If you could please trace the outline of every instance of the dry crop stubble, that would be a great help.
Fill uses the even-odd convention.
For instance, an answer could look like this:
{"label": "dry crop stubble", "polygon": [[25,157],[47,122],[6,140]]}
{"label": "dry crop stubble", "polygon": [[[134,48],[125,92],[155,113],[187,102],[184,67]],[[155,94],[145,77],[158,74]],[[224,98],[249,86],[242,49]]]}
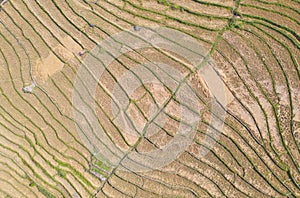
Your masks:
{"label": "dry crop stubble", "polygon": [[[299,165],[299,129],[299,92],[300,88],[299,65],[300,58],[299,45],[299,11],[300,5],[298,0],[278,1],[252,0],[223,1],[213,0],[197,1],[160,0],[138,1],[89,1],[59,0],[35,1],[31,0],[19,1],[10,0],[1,6],[0,41],[0,180],[0,197],[181,197],[299,197],[300,170]],[[138,33],[149,27],[163,27],[172,29],[195,38],[197,43],[205,49],[207,55],[213,59],[217,68],[216,72],[223,83],[227,102],[223,110],[226,114],[223,129],[213,127],[211,119],[221,120],[220,116],[212,110],[211,89],[199,71],[187,78],[195,92],[201,115],[190,145],[171,162],[158,169],[145,172],[128,171],[130,163],[122,163],[117,167],[102,157],[94,157],[95,152],[81,136],[88,129],[80,126],[80,121],[91,121],[85,111],[79,107],[74,109],[83,119],[78,121],[73,113],[73,95],[93,94],[76,89],[76,76],[81,66],[97,44],[124,31]],[[173,140],[180,125],[188,126],[180,117],[180,106],[187,107],[174,99],[165,110],[166,122],[158,133],[145,136],[135,145],[140,136],[123,127],[116,126],[121,122],[110,106],[118,104],[111,97],[125,76],[141,64],[151,61],[159,61],[172,66],[172,70],[187,75],[192,67],[182,54],[150,47],[146,50],[138,50],[126,53],[116,59],[103,74],[97,86],[95,112],[106,131],[116,149],[128,149],[140,154],[161,148]],[[162,105],[171,96],[165,85],[151,82],[133,91],[131,101],[126,111],[133,121],[131,125],[142,126],[148,122],[155,123],[151,115],[157,104]],[[22,92],[24,87],[32,85],[34,79],[37,83],[31,94]],[[214,142],[213,147],[208,146],[205,142]],[[201,150],[210,151],[203,157]],[[88,110],[94,107],[85,103]],[[96,137],[92,142],[100,142]]]}

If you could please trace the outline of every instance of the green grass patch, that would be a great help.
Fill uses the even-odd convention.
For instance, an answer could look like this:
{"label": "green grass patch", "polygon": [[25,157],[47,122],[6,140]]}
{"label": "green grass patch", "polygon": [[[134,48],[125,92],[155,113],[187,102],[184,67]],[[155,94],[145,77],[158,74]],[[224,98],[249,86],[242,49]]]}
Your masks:
{"label": "green grass patch", "polygon": [[40,186],[37,186],[37,187],[39,191],[40,192],[45,196],[48,198],[56,198],[56,196],[55,196],[44,188]]}
{"label": "green grass patch", "polygon": [[30,182],[29,186],[31,187],[35,187],[36,185],[36,183],[32,181],[33,182]]}
{"label": "green grass patch", "polygon": [[106,171],[109,171],[111,169],[110,166],[107,165],[102,162],[102,161],[99,160],[94,163],[100,168]]}
{"label": "green grass patch", "polygon": [[158,3],[161,4],[165,5],[170,6],[170,4],[168,0],[157,0]]}
{"label": "green grass patch", "polygon": [[67,172],[61,169],[56,170],[58,171],[58,175],[63,178],[65,178],[67,173],[65,173]]}

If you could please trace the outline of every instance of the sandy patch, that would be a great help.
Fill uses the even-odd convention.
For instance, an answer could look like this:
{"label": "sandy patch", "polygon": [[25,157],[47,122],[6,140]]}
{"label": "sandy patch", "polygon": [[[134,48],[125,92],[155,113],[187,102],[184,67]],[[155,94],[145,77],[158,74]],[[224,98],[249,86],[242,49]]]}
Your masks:
{"label": "sandy patch", "polygon": [[[74,54],[78,54],[81,50],[80,46],[75,43],[72,39],[71,37],[65,37],[61,39],[60,39],[64,46],[60,45],[57,46],[53,48],[53,52],[49,52],[48,56],[44,58],[41,58],[36,61],[36,64],[33,69],[33,73],[36,80],[39,84],[44,84],[49,78],[62,70],[64,66],[64,64],[62,61],[68,62],[72,62],[70,61],[75,58]],[[58,57],[58,56],[62,59],[61,61]]]}
{"label": "sandy patch", "polygon": [[61,71],[64,65],[51,51],[48,56],[44,59],[38,59],[36,63],[36,75],[35,75],[39,82],[40,81],[47,81],[48,78],[53,75],[59,71]]}

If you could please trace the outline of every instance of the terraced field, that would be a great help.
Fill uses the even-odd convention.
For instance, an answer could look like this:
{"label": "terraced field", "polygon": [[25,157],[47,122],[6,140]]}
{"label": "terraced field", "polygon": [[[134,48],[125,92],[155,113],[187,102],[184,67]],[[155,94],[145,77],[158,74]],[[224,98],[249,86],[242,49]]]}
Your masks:
{"label": "terraced field", "polygon": [[1,197],[176,197],[300,197],[300,41],[300,0],[86,0],[0,0],[0,193]]}

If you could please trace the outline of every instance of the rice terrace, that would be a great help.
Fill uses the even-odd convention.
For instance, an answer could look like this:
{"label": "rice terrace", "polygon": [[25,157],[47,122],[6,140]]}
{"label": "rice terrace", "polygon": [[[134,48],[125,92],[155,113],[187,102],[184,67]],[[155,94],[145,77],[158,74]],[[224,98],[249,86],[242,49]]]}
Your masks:
{"label": "rice terrace", "polygon": [[142,198],[159,197],[181,198],[204,197],[260,198],[269,197],[300,197],[300,0],[0,0],[0,197],[6,198],[105,197],[119,198],[128,197]]}

